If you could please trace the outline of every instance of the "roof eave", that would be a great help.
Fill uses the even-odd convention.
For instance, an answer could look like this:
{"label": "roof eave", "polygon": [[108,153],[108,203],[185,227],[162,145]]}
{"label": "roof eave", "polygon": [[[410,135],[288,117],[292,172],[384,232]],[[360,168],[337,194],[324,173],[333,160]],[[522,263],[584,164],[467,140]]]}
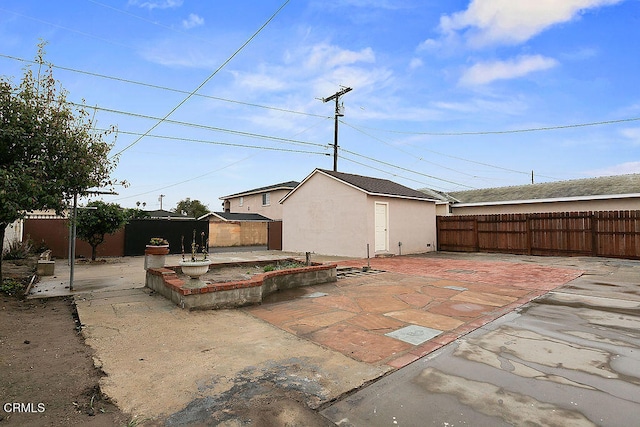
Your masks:
{"label": "roof eave", "polygon": [[607,195],[578,196],[554,198],[537,199],[515,200],[487,202],[459,203],[452,203],[452,207],[467,207],[490,206],[524,204],[547,203],[582,201],[584,201],[618,199],[635,198],[640,198],[640,193],[631,193],[629,194]]}
{"label": "roof eave", "polygon": [[230,195],[221,197],[219,197],[219,200],[223,200],[245,196],[246,196],[268,192],[282,190],[287,190],[291,191],[296,187],[281,186],[283,187],[278,187],[270,188],[259,190],[252,190],[245,192]]}

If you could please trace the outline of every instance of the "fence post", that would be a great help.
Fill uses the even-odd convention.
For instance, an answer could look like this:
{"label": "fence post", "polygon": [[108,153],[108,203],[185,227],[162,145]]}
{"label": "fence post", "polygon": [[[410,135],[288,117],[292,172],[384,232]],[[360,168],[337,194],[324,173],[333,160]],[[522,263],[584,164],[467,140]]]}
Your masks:
{"label": "fence post", "polygon": [[592,256],[596,257],[599,255],[598,250],[598,243],[597,232],[598,228],[597,225],[598,219],[596,213],[592,211],[590,214],[591,226]]}
{"label": "fence post", "polygon": [[477,214],[474,218],[473,224],[474,230],[474,240],[475,252],[480,252],[479,240],[478,227],[478,218]]}
{"label": "fence post", "polygon": [[530,221],[531,223],[531,215],[529,214],[525,214],[525,223],[526,235],[527,249],[527,253],[528,255],[532,255],[532,243],[531,226]]}

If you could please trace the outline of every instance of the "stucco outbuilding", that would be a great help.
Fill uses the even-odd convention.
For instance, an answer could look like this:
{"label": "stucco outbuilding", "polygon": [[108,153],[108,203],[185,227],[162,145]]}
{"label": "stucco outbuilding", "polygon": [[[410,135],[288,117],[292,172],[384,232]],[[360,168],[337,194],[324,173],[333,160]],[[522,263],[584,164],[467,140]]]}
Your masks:
{"label": "stucco outbuilding", "polygon": [[435,201],[423,193],[388,180],[315,168],[296,188],[281,199],[283,219],[283,251],[310,252],[327,255],[366,257],[368,244],[369,255],[402,254],[427,252],[436,249],[436,216]]}

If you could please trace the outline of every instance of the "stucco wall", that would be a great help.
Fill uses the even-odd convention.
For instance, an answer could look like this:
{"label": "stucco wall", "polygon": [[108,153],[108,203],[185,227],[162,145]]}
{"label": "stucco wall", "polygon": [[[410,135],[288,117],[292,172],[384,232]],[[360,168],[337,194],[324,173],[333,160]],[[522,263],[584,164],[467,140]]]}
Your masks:
{"label": "stucco wall", "polygon": [[[631,210],[640,210],[640,199],[636,198],[624,198],[620,199],[580,201],[549,202],[522,204],[497,205],[493,206],[484,206],[452,207],[452,215],[458,215],[499,214],[508,213],[537,213],[560,212],[604,211]],[[448,215],[448,213],[443,213],[440,215]]]}
{"label": "stucco wall", "polygon": [[398,253],[398,242],[402,242],[402,254],[434,250],[436,241],[435,203],[431,202],[384,197],[376,197],[368,196],[363,192],[319,173],[315,173],[283,203],[283,250],[295,252],[314,252],[319,254],[360,257],[367,257],[367,243],[370,249],[370,256],[375,256],[375,201],[388,203],[389,237],[389,253]]}
{"label": "stucco wall", "polygon": [[269,191],[270,195],[270,201],[269,205],[265,206],[262,205],[262,193],[245,196],[243,196],[243,205],[240,207],[240,197],[229,199],[231,213],[256,213],[273,220],[282,220],[282,206],[279,202],[290,190],[276,190],[274,191]]}
{"label": "stucco wall", "polygon": [[5,229],[4,239],[4,243],[3,247],[6,251],[9,245],[9,244],[15,241],[23,241],[22,229],[23,231],[23,220],[18,220],[8,225]]}
{"label": "stucco wall", "polygon": [[[395,254],[421,253],[436,250],[436,212],[435,203],[415,200],[381,197],[369,197],[369,205],[366,210],[371,213],[371,225],[373,229],[374,219],[374,202],[389,202],[388,214],[389,230],[389,243],[388,252]],[[371,234],[370,247],[374,247],[375,234]],[[401,242],[402,246],[397,245]]]}
{"label": "stucco wall", "polygon": [[364,193],[334,180],[324,175],[316,173],[299,188],[287,198],[283,205],[283,250],[295,252],[313,252],[326,255],[357,256],[361,257],[366,256],[366,244],[369,237],[368,220],[366,212],[367,197]]}

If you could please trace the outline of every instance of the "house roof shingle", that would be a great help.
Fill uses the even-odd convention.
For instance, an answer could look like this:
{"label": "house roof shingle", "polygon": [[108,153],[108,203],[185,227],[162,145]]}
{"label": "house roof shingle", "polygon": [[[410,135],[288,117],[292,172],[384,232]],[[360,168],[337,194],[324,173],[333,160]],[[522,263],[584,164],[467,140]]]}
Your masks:
{"label": "house roof shingle", "polygon": [[316,170],[320,172],[333,177],[337,179],[360,189],[370,194],[401,197],[408,198],[428,200],[433,200],[433,198],[423,192],[409,188],[389,180],[370,177],[320,169]]}
{"label": "house roof shingle", "polygon": [[545,183],[525,185],[450,192],[445,194],[459,203],[486,203],[510,201],[549,199],[557,199],[577,197],[604,196],[610,196],[628,194],[640,194],[640,174],[621,175],[561,181]]}
{"label": "house roof shingle", "polygon": [[229,195],[221,197],[220,196],[220,200],[223,200],[243,196],[269,191],[280,190],[292,190],[300,183],[296,181],[288,181],[282,183],[261,187]]}

